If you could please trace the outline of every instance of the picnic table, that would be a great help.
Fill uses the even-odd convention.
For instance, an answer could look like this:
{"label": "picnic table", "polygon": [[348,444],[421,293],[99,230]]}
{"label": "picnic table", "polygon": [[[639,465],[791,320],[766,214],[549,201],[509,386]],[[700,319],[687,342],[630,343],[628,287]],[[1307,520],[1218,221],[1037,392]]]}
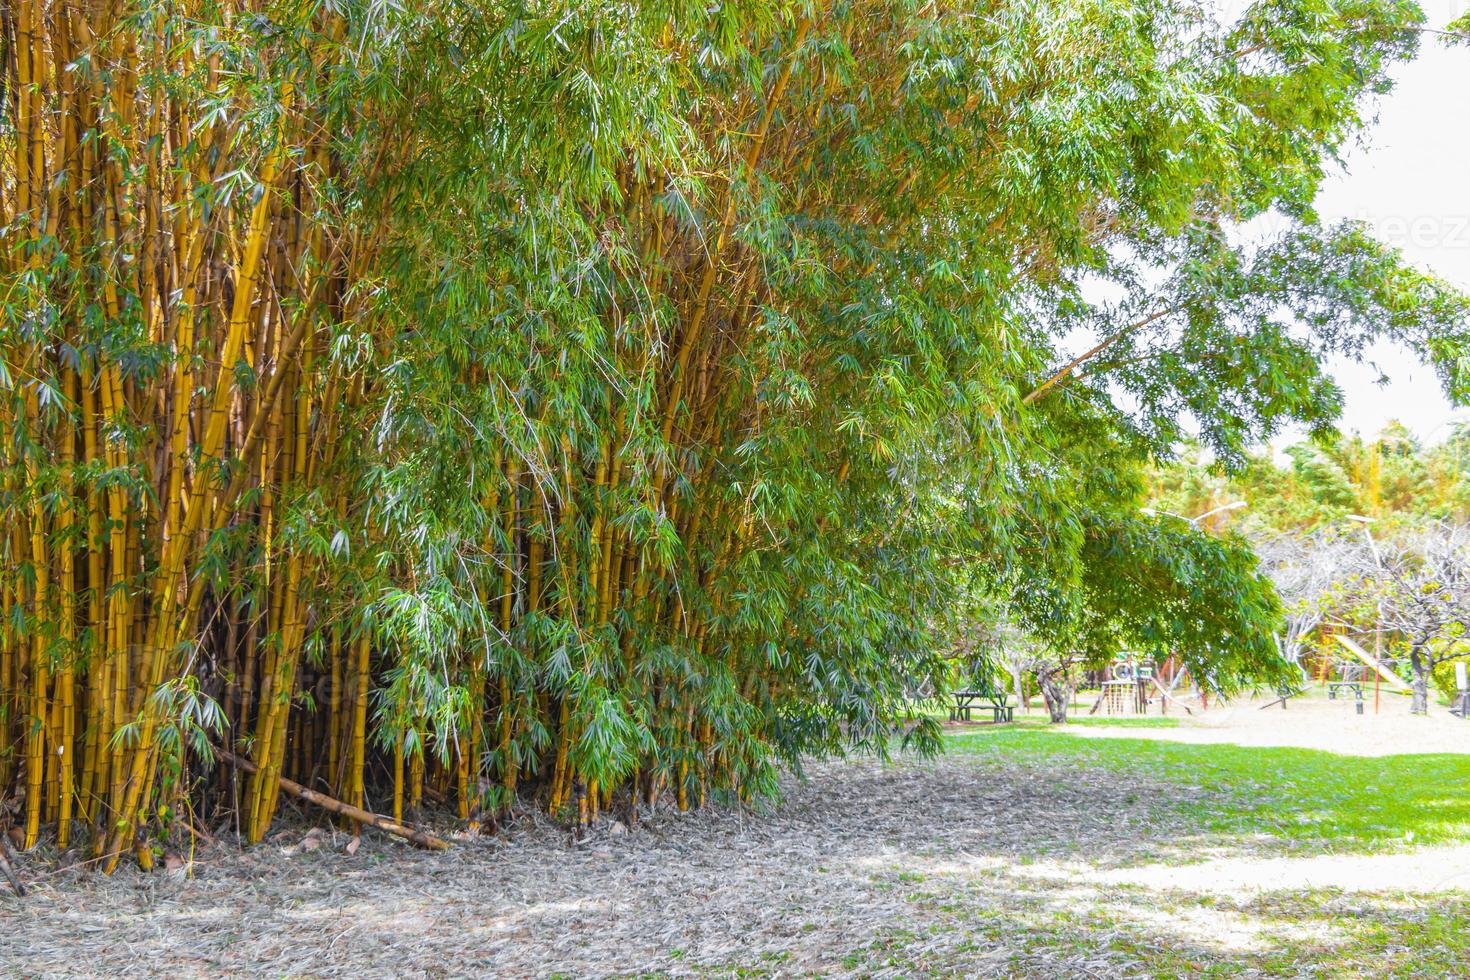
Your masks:
{"label": "picnic table", "polygon": [[1337,682],[1329,682],[1328,687],[1329,700],[1335,700],[1339,690],[1343,688],[1352,689],[1356,705],[1356,714],[1364,714],[1364,702],[1363,683],[1355,681],[1339,681]]}
{"label": "picnic table", "polygon": [[1008,695],[1002,692],[979,690],[954,691],[954,704],[950,710],[950,721],[971,720],[971,710],[982,701],[981,708],[988,707],[992,710],[994,723],[1013,721],[1014,708],[1008,703]]}

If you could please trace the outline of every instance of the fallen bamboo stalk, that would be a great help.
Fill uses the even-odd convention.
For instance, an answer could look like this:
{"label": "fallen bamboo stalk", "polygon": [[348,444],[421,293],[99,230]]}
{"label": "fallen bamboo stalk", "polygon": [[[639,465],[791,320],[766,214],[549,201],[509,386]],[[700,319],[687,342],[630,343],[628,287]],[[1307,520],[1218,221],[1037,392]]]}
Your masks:
{"label": "fallen bamboo stalk", "polygon": [[[449,846],[446,841],[426,832],[395,822],[391,818],[368,811],[307,788],[283,776],[277,776],[280,788],[289,794],[356,821],[373,826],[388,833],[405,839],[431,850],[447,850]],[[216,747],[216,751],[227,761],[248,773],[256,773],[258,768],[253,762],[226,750]]]}

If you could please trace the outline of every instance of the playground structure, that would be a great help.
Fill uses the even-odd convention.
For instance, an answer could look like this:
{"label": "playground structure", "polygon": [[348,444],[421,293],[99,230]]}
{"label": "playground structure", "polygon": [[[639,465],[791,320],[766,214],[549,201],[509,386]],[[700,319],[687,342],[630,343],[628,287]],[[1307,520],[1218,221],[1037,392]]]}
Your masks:
{"label": "playground structure", "polygon": [[[1173,708],[1190,715],[1209,709],[1212,690],[1207,678],[1202,685],[1179,656],[1171,654],[1160,663],[1147,656],[1124,653],[1105,668],[1087,670],[1067,682],[1067,698],[1079,709],[1077,695],[1083,690],[1097,691],[1095,701],[1083,702],[1088,716],[1167,716]],[[1412,688],[1397,671],[1405,663],[1402,659],[1378,658],[1348,636],[1327,632],[1315,656],[1299,663],[1300,681],[1278,685],[1275,698],[1257,706],[1263,710],[1275,707],[1287,708],[1291,701],[1314,690],[1326,692],[1328,701],[1351,703],[1357,715],[1365,714],[1366,696],[1371,690],[1375,714],[1380,713],[1381,689],[1387,687],[1390,693],[1412,694]],[[969,720],[974,705],[991,711],[995,722],[1009,721],[1015,714],[1001,683],[956,693],[950,720]],[[1451,696],[1450,713],[1470,721],[1470,684],[1465,676],[1465,663],[1457,664],[1457,692]],[[1030,711],[1029,698],[1022,697],[1018,705]]]}
{"label": "playground structure", "polygon": [[[1192,715],[1209,707],[1209,688],[1198,683],[1182,660],[1173,654],[1156,667],[1152,660],[1134,655],[1123,655],[1107,668],[1091,677],[1100,692],[1088,711],[1088,715],[1126,716],[1167,715],[1172,706]],[[1301,683],[1279,687],[1276,698],[1261,707],[1286,706],[1291,699],[1304,693],[1314,679],[1327,690],[1329,700],[1353,703],[1357,714],[1365,714],[1366,695],[1371,689],[1375,714],[1379,712],[1380,690],[1386,687],[1391,693],[1412,694],[1412,687],[1395,671],[1400,661],[1375,656],[1349,637],[1333,633],[1332,638],[1341,649],[1337,655],[1326,654],[1312,673],[1303,668]],[[1462,677],[1450,711],[1458,717],[1470,719],[1470,686]]]}
{"label": "playground structure", "polygon": [[1103,671],[1099,682],[1100,694],[1089,710],[1088,714],[1123,715],[1148,715],[1156,706],[1160,715],[1168,715],[1170,704],[1192,715],[1195,709],[1204,710],[1208,705],[1208,693],[1196,683],[1187,666],[1173,654],[1157,667],[1151,659],[1125,655]]}
{"label": "playground structure", "polygon": [[1335,634],[1334,638],[1356,658],[1376,674],[1378,678],[1399,693],[1408,694],[1412,692],[1410,686],[1388,668],[1389,662],[1377,659],[1352,640],[1340,634]]}
{"label": "playground structure", "polygon": [[[1382,688],[1386,686],[1393,694],[1412,695],[1413,688],[1396,670],[1405,662],[1398,658],[1387,658],[1371,653],[1352,638],[1333,632],[1329,637],[1345,652],[1335,656],[1330,653],[1319,657],[1311,675],[1303,668],[1304,676],[1311,676],[1327,690],[1328,700],[1354,700],[1358,714],[1362,714],[1366,688],[1372,687],[1376,715],[1379,711]],[[1450,714],[1463,719],[1470,719],[1470,681],[1467,677],[1467,664],[1462,661],[1455,664],[1455,691],[1450,697]]]}
{"label": "playground structure", "polygon": [[1411,695],[1412,689],[1395,670],[1399,661],[1370,653],[1354,640],[1340,633],[1333,633],[1329,636],[1343,651],[1335,656],[1329,652],[1320,658],[1314,672],[1316,681],[1327,689],[1329,700],[1353,700],[1358,714],[1364,714],[1365,691],[1371,686],[1373,693],[1374,713],[1379,714],[1382,688],[1386,685],[1392,693]]}

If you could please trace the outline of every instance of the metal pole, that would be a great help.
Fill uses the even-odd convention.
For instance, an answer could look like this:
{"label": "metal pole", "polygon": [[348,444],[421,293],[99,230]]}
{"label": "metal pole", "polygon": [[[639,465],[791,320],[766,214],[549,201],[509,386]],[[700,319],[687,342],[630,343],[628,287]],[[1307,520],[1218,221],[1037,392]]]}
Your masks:
{"label": "metal pole", "polygon": [[[1380,713],[1381,670],[1383,669],[1383,661],[1382,654],[1383,650],[1382,639],[1383,635],[1382,622],[1382,602],[1381,594],[1376,603],[1376,610],[1377,622],[1375,626],[1375,658],[1378,668],[1375,672],[1375,716]],[[1371,545],[1372,541],[1371,531],[1365,523],[1364,528]],[[1376,546],[1374,548],[1375,562],[1378,562]]]}
{"label": "metal pole", "polygon": [[[1376,602],[1375,647],[1375,658],[1378,668],[1375,672],[1375,716],[1380,713],[1382,656],[1382,638],[1383,632],[1382,625],[1382,603],[1381,594]],[[1382,565],[1378,558],[1376,546],[1373,541],[1369,525],[1365,524],[1364,529],[1367,536],[1375,558],[1375,563]]]}
{"label": "metal pole", "polygon": [[[1375,715],[1380,714],[1380,698],[1382,659],[1382,601],[1380,596],[1376,601],[1375,646]],[[1348,515],[1348,519],[1361,524],[1376,567],[1381,568],[1381,560],[1372,535],[1370,525],[1376,519],[1357,515]]]}

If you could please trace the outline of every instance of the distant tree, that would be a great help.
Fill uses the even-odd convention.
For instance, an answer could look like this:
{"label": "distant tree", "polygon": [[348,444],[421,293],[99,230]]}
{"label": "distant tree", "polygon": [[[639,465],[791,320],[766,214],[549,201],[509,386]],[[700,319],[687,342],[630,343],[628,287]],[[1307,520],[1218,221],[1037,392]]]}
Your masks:
{"label": "distant tree", "polygon": [[1066,722],[1069,703],[1071,673],[1078,665],[1079,659],[1074,653],[1062,652],[1036,660],[1032,669],[1052,723],[1059,724]]}
{"label": "distant tree", "polygon": [[1325,509],[1342,512],[1354,509],[1358,501],[1356,489],[1348,473],[1337,458],[1317,445],[1305,443],[1290,447],[1286,452],[1292,461],[1292,472],[1316,503]]}
{"label": "distant tree", "polygon": [[1271,579],[1282,602],[1283,616],[1278,642],[1283,658],[1299,666],[1310,639],[1326,621],[1344,584],[1360,565],[1362,546],[1349,537],[1339,533],[1321,531],[1309,534],[1282,533],[1256,541],[1255,546],[1264,573]]}
{"label": "distant tree", "polygon": [[1044,658],[1044,649],[1008,619],[1002,619],[992,628],[993,660],[997,671],[1003,674],[1010,685],[1018,703],[1029,710],[1030,698],[1027,680]]}
{"label": "distant tree", "polygon": [[1150,502],[1158,508],[1186,514],[1199,513],[1220,502],[1241,498],[1251,505],[1235,519],[1259,540],[1277,532],[1305,532],[1337,525],[1350,513],[1371,515],[1392,527],[1414,527],[1442,521],[1470,523],[1470,425],[1459,425],[1442,441],[1428,446],[1400,422],[1390,421],[1373,439],[1333,433],[1287,447],[1280,456],[1267,450],[1251,453],[1242,464],[1227,471],[1216,461],[1203,458],[1193,443],[1183,443],[1172,460],[1155,466],[1150,476]]}
{"label": "distant tree", "polygon": [[1008,621],[996,633],[996,649],[994,657],[997,666],[1006,673],[1018,701],[1029,710],[1028,680],[1041,695],[1052,723],[1066,723],[1070,689],[1070,673],[1079,661],[1078,656],[1070,651],[1055,649]]}
{"label": "distant tree", "polygon": [[1412,673],[1413,713],[1426,713],[1429,687],[1435,666],[1470,655],[1470,529],[1459,525],[1442,524],[1375,545],[1361,573],[1357,595],[1362,605],[1371,607],[1380,629],[1400,639],[1407,646]]}

